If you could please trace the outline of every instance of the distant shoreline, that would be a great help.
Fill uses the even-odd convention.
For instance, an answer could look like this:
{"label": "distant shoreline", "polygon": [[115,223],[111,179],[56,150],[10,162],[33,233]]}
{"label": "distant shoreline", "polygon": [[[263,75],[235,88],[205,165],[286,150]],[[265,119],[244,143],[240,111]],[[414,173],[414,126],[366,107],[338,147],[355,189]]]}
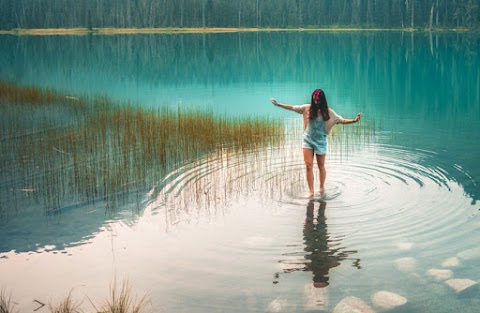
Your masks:
{"label": "distant shoreline", "polygon": [[28,36],[39,35],[43,36],[52,35],[89,35],[87,34],[102,35],[133,34],[177,34],[193,33],[200,34],[205,33],[262,32],[357,32],[380,31],[415,32],[474,32],[476,31],[462,28],[440,29],[416,28],[351,28],[347,27],[315,28],[219,28],[213,27],[211,28],[95,28],[91,29],[85,28],[58,28],[36,29],[24,29],[0,30],[0,35],[30,35]]}

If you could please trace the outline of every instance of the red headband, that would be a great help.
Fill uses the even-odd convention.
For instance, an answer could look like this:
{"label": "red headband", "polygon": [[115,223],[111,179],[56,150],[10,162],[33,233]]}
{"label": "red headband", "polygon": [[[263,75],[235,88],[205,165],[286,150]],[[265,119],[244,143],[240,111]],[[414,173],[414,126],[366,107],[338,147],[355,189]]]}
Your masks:
{"label": "red headband", "polygon": [[317,89],[313,94],[313,96],[314,100],[318,100],[320,95],[323,91],[321,89]]}

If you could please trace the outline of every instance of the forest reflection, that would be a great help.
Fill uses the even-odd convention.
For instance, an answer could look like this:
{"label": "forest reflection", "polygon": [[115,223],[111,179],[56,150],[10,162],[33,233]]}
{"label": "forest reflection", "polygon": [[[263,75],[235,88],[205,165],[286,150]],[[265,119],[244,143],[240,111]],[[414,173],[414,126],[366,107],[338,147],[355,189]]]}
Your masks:
{"label": "forest reflection", "polygon": [[[241,82],[271,82],[272,78],[277,82],[309,82],[313,80],[328,81],[343,86],[345,79],[355,85],[362,83],[366,87],[372,83],[384,83],[383,88],[403,83],[405,87],[425,78],[417,75],[416,68],[431,68],[436,73],[435,80],[449,76],[455,81],[462,78],[464,73],[471,73],[470,77],[477,77],[479,61],[477,57],[478,45],[477,36],[470,34],[407,34],[399,32],[326,33],[312,32],[293,32],[267,33],[123,35],[113,36],[85,36],[3,37],[0,46],[0,58],[3,62],[0,73],[4,80],[13,79],[32,79],[38,75],[46,77],[57,72],[78,85],[78,79],[85,74],[91,79],[111,81],[113,76],[119,82],[127,80],[144,81],[150,85],[161,84],[168,85],[209,84],[213,83],[224,85]],[[62,54],[52,53],[61,47]],[[396,64],[401,71],[391,67]]]}

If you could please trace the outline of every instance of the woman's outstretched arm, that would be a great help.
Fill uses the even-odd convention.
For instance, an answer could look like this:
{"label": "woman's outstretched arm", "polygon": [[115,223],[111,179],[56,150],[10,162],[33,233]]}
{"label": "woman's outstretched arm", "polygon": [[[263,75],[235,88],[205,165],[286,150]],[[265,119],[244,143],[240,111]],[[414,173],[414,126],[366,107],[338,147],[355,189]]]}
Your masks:
{"label": "woman's outstretched arm", "polygon": [[361,117],[362,117],[362,113],[358,113],[355,119],[343,119],[343,124],[348,124],[355,123],[359,121],[360,121]]}
{"label": "woman's outstretched arm", "polygon": [[283,104],[279,103],[276,99],[272,98],[270,100],[274,105],[282,108],[285,109],[289,110],[294,111],[296,112],[294,108],[295,106],[287,104]]}

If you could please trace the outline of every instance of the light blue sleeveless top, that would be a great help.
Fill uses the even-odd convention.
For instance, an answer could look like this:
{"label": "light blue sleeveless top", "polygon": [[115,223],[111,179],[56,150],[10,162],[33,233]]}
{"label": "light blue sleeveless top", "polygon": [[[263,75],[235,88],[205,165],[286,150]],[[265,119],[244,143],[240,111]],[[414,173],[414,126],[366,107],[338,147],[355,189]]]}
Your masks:
{"label": "light blue sleeveless top", "polygon": [[318,117],[314,120],[309,120],[303,134],[303,142],[302,147],[313,150],[315,154],[320,154],[322,155],[327,153],[327,137],[325,129],[325,123],[321,117]]}
{"label": "light blue sleeveless top", "polygon": [[324,139],[325,135],[326,137],[325,126],[323,119],[321,117],[317,117],[317,118],[313,120],[309,120],[306,128],[304,131],[304,135],[309,136],[311,140],[312,139],[314,140],[318,138],[319,139]]}

